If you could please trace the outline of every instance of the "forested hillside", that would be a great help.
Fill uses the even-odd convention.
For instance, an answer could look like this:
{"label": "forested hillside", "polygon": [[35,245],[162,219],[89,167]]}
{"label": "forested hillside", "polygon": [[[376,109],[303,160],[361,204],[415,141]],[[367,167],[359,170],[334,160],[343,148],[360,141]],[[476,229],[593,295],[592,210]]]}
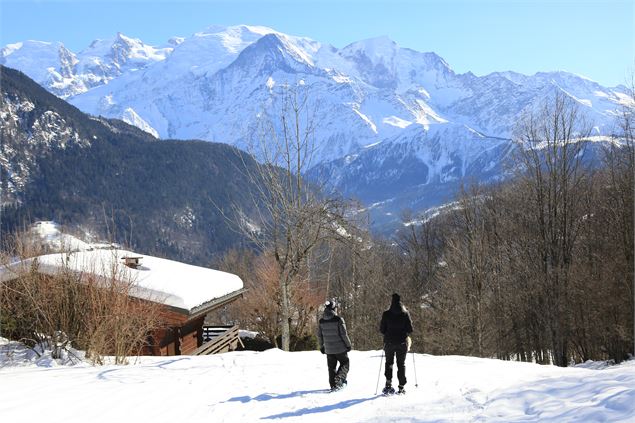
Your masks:
{"label": "forested hillside", "polygon": [[229,145],[196,141],[158,140],[138,129],[120,121],[91,117],[49,93],[18,71],[1,67],[2,95],[0,130],[1,140],[0,153],[2,177],[2,230],[4,234],[36,220],[54,220],[64,225],[91,233],[99,238],[122,243],[140,251],[194,263],[205,264],[218,252],[238,243],[240,239],[230,228],[220,209],[230,213],[230,204],[243,204],[243,209],[249,210],[248,196],[250,185],[243,168],[254,164],[250,157]]}

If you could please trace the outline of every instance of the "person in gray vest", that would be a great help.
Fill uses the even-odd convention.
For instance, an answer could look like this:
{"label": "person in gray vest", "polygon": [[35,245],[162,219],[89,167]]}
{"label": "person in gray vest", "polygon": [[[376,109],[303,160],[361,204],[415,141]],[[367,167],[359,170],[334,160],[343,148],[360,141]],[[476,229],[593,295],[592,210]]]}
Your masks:
{"label": "person in gray vest", "polygon": [[[318,340],[321,353],[327,355],[327,361],[329,378],[329,382],[332,392],[341,389],[347,384],[347,374],[349,370],[349,362],[348,353],[351,349],[351,343],[348,336],[344,319],[336,314],[336,304],[332,301],[326,301],[323,316],[319,321],[318,330]],[[339,361],[339,368],[336,368]]]}

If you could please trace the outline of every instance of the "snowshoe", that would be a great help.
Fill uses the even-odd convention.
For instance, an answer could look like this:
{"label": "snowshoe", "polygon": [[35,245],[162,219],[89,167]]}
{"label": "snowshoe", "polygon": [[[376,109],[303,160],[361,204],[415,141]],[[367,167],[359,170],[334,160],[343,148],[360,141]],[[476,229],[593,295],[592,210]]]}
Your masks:
{"label": "snowshoe", "polygon": [[343,389],[347,386],[347,381],[345,380],[341,382],[338,382],[335,386],[331,388],[331,392],[335,392],[339,391]]}
{"label": "snowshoe", "polygon": [[396,394],[400,395],[404,395],[406,392],[405,388],[403,386],[399,386],[397,391]]}
{"label": "snowshoe", "polygon": [[394,388],[390,386],[387,386],[382,390],[382,394],[385,396],[389,396],[395,394],[395,390]]}

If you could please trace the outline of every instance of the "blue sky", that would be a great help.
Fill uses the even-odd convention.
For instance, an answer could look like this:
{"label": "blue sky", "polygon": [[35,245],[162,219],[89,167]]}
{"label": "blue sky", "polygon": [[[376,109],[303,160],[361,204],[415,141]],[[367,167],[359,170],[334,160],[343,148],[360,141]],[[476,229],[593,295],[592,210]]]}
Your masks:
{"label": "blue sky", "polygon": [[397,0],[390,1],[368,0],[329,0],[315,1],[263,0],[255,1],[203,0],[191,1],[161,0],[109,1],[87,0],[0,0],[0,41],[2,45],[27,39],[62,42],[72,51],[80,51],[94,39],[111,37],[118,31],[155,45],[164,44],[171,36],[187,36],[213,24],[229,25],[238,24],[265,25],[289,34],[305,36],[340,47],[361,39],[386,35],[402,46],[421,51],[433,51],[443,57],[456,72],[470,71],[482,75],[495,71],[511,70],[529,74],[549,70],[566,70],[583,75],[609,86],[623,83],[635,64],[635,1],[631,0]]}

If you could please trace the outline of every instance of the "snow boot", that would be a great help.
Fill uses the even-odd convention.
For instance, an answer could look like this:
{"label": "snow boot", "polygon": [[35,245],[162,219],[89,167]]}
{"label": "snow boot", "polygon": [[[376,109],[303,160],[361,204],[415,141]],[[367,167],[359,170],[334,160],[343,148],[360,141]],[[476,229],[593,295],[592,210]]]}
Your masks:
{"label": "snow boot", "polygon": [[404,386],[400,385],[399,384],[397,394],[402,395],[406,393]]}

